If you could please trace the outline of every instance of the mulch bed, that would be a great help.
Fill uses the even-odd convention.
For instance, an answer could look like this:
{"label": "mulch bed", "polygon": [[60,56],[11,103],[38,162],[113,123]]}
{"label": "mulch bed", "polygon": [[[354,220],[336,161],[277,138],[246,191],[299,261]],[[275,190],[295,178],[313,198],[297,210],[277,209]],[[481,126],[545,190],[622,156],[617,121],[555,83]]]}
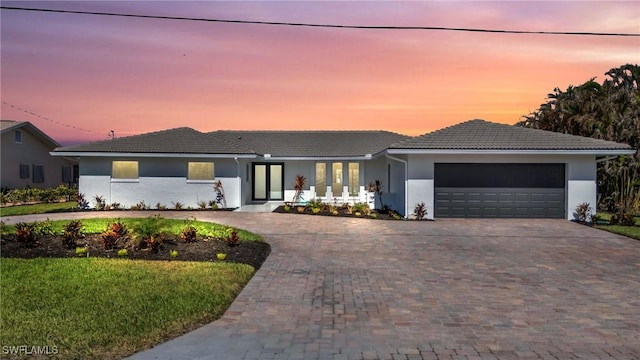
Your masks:
{"label": "mulch bed", "polygon": [[[264,242],[252,241],[240,241],[236,246],[230,247],[223,239],[198,237],[198,241],[194,243],[184,243],[176,236],[165,236],[162,249],[156,253],[146,250],[137,250],[128,248],[128,254],[125,258],[133,259],[154,260],[189,261],[217,261],[217,253],[226,253],[225,262],[243,263],[253,266],[257,271],[270,253],[271,249],[270,245]],[[63,244],[62,236],[38,236],[38,246],[28,248],[15,241],[15,235],[2,236],[0,256],[15,258],[35,258],[44,257],[63,258],[78,257],[75,248],[67,249]],[[103,250],[101,234],[90,234],[78,242],[78,246],[87,246],[88,256],[93,257],[120,258],[117,254],[118,250]],[[172,258],[169,254],[171,250],[178,250],[178,257]]]}
{"label": "mulch bed", "polygon": [[373,217],[369,215],[360,214],[359,216],[352,212],[351,213],[346,209],[339,206],[337,208],[338,214],[331,214],[327,208],[323,209],[317,213],[313,213],[312,209],[309,207],[300,207],[305,209],[301,213],[298,209],[298,206],[291,206],[287,212],[284,205],[278,207],[272,212],[279,213],[287,213],[305,215],[327,216],[342,217],[361,218],[365,219],[388,220],[400,220],[403,218],[397,219],[392,216],[393,212],[376,210],[372,210],[371,213],[377,214]]}

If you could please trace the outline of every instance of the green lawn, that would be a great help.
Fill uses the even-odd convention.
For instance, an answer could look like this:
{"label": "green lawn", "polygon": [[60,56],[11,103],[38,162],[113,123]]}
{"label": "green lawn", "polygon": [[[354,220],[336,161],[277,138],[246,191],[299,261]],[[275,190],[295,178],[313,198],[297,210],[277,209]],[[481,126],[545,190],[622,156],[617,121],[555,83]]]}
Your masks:
{"label": "green lawn", "polygon": [[[109,223],[119,221],[125,224],[131,230],[138,224],[151,221],[151,218],[95,218],[91,219],[81,219],[83,227],[82,228],[85,234],[100,233],[104,231]],[[198,221],[188,221],[192,226],[196,227],[199,236],[216,237],[224,237],[229,227],[222,225],[213,223]],[[163,217],[162,222],[166,225],[165,232],[178,235],[188,222],[184,220],[165,219]],[[258,241],[262,241],[262,237],[254,233],[241,229],[237,229],[238,235],[241,240]],[[70,220],[58,220],[54,221],[48,221],[51,228],[55,234],[61,235],[63,226],[70,222]],[[15,232],[15,227],[8,224],[6,230],[9,234]]]}
{"label": "green lawn", "polygon": [[636,225],[637,226],[632,226],[610,225],[596,225],[595,227],[603,230],[618,234],[632,238],[640,240],[640,226]]}
{"label": "green lawn", "polygon": [[50,213],[54,212],[67,211],[78,208],[77,202],[73,201],[74,202],[50,203],[44,203],[28,205],[20,205],[4,207],[0,207],[0,216],[12,216],[34,214]]}
{"label": "green lawn", "polygon": [[[595,225],[596,228],[618,234],[632,238],[640,240],[640,218],[636,216],[636,226],[607,225]],[[596,213],[604,220],[608,221],[611,217],[612,213],[602,212]]]}
{"label": "green lawn", "polygon": [[22,259],[2,258],[0,285],[2,299],[0,315],[0,346],[30,345],[35,346],[48,346],[58,352],[62,358],[119,358],[141,350],[219,318],[253,275],[253,267],[243,264],[227,263],[138,261],[123,259],[88,258],[44,259]]}

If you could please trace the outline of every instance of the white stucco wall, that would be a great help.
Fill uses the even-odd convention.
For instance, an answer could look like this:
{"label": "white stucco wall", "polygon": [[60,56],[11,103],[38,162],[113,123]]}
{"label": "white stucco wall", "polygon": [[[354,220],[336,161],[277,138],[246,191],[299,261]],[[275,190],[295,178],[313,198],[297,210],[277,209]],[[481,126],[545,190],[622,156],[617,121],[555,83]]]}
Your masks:
{"label": "white stucco wall", "polygon": [[414,205],[424,201],[427,206],[428,218],[433,218],[434,200],[434,163],[561,163],[565,164],[566,198],[566,206],[565,212],[567,220],[572,220],[574,211],[577,205],[584,202],[590,203],[595,210],[596,202],[596,168],[595,155],[530,155],[526,154],[518,155],[476,154],[458,155],[408,155],[408,201],[406,205],[408,212],[412,213]]}
{"label": "white stucco wall", "polygon": [[[170,209],[174,207],[174,203],[181,202],[185,207],[198,208],[198,201],[208,202],[216,198],[213,188],[213,182],[189,182],[186,178],[174,177],[142,177],[134,181],[113,180],[108,176],[94,176],[82,175],[80,179],[80,192],[84,194],[91,207],[95,207],[94,197],[98,195],[103,196],[107,204],[118,203],[124,208],[128,208],[139,203],[143,202],[152,208],[156,208],[158,204],[165,206]],[[227,207],[234,208],[240,206],[239,188],[237,178],[215,178],[222,182],[227,203]]]}

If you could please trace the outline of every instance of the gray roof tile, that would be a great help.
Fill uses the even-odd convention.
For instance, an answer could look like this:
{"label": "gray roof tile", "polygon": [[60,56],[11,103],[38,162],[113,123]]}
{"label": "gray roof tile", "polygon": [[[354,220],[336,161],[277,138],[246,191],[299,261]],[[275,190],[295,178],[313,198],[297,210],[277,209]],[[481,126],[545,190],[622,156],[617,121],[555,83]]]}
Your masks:
{"label": "gray roof tile", "polygon": [[438,150],[632,150],[629,145],[608,141],[541,130],[488,122],[476,119],[472,120],[399,142],[390,146],[391,149]]}
{"label": "gray roof tile", "polygon": [[357,157],[369,154],[374,155],[387,149],[390,144],[410,138],[408,136],[386,131],[217,131],[209,134],[227,139],[231,143],[236,143],[251,149],[260,155],[269,154],[274,157]]}
{"label": "gray roof tile", "polygon": [[210,134],[200,132],[191,128],[183,127],[137,135],[71,146],[57,148],[54,152],[94,152],[117,153],[164,153],[187,154],[252,154],[251,150],[236,143],[227,143],[225,139],[213,136]]}

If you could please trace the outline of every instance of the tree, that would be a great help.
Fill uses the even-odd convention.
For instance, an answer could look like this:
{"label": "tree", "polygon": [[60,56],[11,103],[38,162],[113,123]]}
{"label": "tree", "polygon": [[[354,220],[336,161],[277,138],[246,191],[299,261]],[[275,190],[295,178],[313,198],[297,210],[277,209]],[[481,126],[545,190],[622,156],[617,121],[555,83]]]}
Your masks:
{"label": "tree", "polygon": [[[548,101],[540,105],[539,109],[525,116],[516,125],[520,126],[614,141],[628,144],[636,150],[640,149],[640,66],[627,64],[618,68],[614,68],[605,73],[607,77],[601,85],[593,78],[578,86],[569,86],[566,91],[556,88],[553,93],[548,94]],[[610,211],[625,209],[640,211],[640,152],[636,151],[634,157],[622,157],[598,163],[599,206]]]}

